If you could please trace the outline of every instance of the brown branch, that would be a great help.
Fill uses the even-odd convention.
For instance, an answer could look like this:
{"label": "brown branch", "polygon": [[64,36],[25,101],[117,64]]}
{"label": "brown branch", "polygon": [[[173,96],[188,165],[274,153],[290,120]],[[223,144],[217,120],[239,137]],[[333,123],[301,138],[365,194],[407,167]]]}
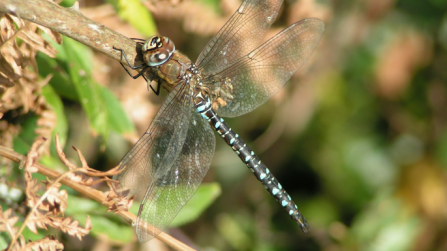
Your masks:
{"label": "brown branch", "polygon": [[[60,183],[61,183],[90,198],[95,200],[100,203],[106,202],[106,195],[102,192],[87,186],[82,185],[66,177],[61,179]],[[165,233],[161,232],[156,238],[162,241],[171,247],[177,250],[187,250],[191,251],[195,250]],[[0,156],[2,156],[12,160],[15,162],[22,163],[26,162],[26,157],[22,155],[17,153],[13,150],[9,148],[0,145]],[[51,178],[57,178],[61,176],[61,173],[48,168],[43,165],[38,163],[34,163],[33,167],[37,168],[39,173]],[[121,211],[116,213],[120,216],[130,224],[136,222],[137,216],[127,211]]]}
{"label": "brown branch", "polygon": [[127,62],[121,58],[121,53],[112,47],[121,48],[125,53],[131,65],[140,65],[144,63],[136,43],[132,40],[82,15],[76,5],[70,8],[64,8],[52,2],[44,0],[0,0],[0,13],[4,12],[35,23],[60,33],[103,53],[106,55],[127,65]]}

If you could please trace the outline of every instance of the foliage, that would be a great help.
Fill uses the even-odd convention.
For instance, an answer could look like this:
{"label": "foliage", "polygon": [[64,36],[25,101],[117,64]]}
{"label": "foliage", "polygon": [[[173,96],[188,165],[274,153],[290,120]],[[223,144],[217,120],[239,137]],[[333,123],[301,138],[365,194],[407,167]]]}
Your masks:
{"label": "foliage", "polygon": [[[246,115],[225,121],[256,151],[297,203],[310,225],[311,233],[304,235],[223,142],[218,143],[210,173],[206,180],[216,180],[222,187],[213,184],[204,186],[191,201],[179,215],[178,225],[191,223],[181,228],[197,246],[225,250],[441,250],[447,245],[445,238],[447,215],[447,132],[446,128],[447,86],[447,3],[443,1],[392,0],[372,1],[287,1],[269,36],[303,18],[318,17],[326,23],[326,30],[318,48],[312,57],[282,90],[265,105]],[[60,36],[48,30],[6,15],[1,19],[2,37],[18,37],[1,45],[0,104],[0,145],[9,147],[24,155],[29,152],[36,138],[48,138],[39,155],[40,162],[62,172],[64,165],[57,157],[54,135],[58,132],[63,146],[77,146],[93,169],[108,170],[115,166],[150,123],[162,100],[149,93],[143,81],[129,78],[119,64],[67,38],[59,46]],[[15,235],[21,248],[30,245],[69,249],[74,239],[45,237],[50,234],[84,235],[89,227],[86,220],[88,215],[92,225],[90,237],[82,242],[86,249],[95,243],[120,246],[135,240],[132,228],[118,216],[106,212],[106,207],[65,186],[36,189],[40,183],[51,184],[41,175],[21,168],[2,158],[0,169],[0,204],[2,208],[0,222],[0,248],[5,248]],[[194,61],[212,35],[216,33],[239,5],[237,1],[226,0],[219,4],[215,1],[184,1],[173,7],[172,1],[142,2],[146,9],[137,1],[123,7],[122,1],[111,1],[117,12],[90,17],[130,37],[147,37],[156,32],[169,36],[178,48]],[[30,213],[24,202],[34,206],[44,193],[49,193],[37,211]],[[105,5],[81,7],[81,11],[97,8],[95,13],[110,13]],[[64,149],[69,160],[75,156],[75,152]],[[28,225],[29,230],[17,231],[22,224]],[[109,189],[104,185],[97,185],[102,189]],[[58,230],[47,231],[48,226]],[[33,216],[25,223],[27,215]],[[41,214],[44,220],[36,220]]]}

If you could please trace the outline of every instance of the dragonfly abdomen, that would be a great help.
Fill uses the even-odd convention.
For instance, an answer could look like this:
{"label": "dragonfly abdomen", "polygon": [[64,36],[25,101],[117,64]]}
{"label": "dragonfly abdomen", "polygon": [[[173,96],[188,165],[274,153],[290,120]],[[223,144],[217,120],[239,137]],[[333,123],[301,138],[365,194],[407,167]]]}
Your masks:
{"label": "dragonfly abdomen", "polygon": [[264,186],[269,193],[276,198],[276,199],[287,212],[291,218],[297,222],[303,232],[305,233],[310,229],[306,221],[291,198],[271,172],[245,143],[225,122],[221,117],[216,114],[212,107],[212,104],[207,94],[199,90],[194,97],[194,100],[196,111],[200,113],[204,119],[206,119],[209,123],[233,150],[246,165],[255,176]]}

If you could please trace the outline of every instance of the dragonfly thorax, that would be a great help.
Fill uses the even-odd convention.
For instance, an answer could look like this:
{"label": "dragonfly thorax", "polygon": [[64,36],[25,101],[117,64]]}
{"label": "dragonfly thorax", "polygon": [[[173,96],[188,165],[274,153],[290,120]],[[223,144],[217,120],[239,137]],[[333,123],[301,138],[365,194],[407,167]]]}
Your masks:
{"label": "dragonfly thorax", "polygon": [[[212,106],[212,104],[209,97],[209,94],[208,94],[206,89],[196,87],[193,91],[193,96],[192,94],[194,106],[198,113],[199,112],[200,113],[209,110]],[[206,116],[205,119],[207,119]]]}
{"label": "dragonfly thorax", "polygon": [[187,83],[192,84],[195,80],[195,74],[189,70],[191,67],[192,63],[190,59],[184,55],[177,51],[174,51],[164,62],[159,65],[150,67],[153,74],[153,80],[160,80],[161,85],[165,90],[169,92],[178,84],[183,83]]}
{"label": "dragonfly thorax", "polygon": [[173,42],[167,37],[154,36],[146,40],[142,48],[145,63],[150,66],[158,66],[163,64],[167,62],[174,52],[175,50],[175,46]]}

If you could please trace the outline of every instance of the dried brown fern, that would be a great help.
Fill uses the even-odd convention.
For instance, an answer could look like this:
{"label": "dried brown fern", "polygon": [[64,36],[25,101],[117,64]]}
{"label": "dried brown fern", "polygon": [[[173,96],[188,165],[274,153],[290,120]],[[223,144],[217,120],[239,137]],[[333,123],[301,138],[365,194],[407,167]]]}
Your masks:
{"label": "dried brown fern", "polygon": [[[0,146],[0,155],[21,163],[25,170],[24,174],[26,182],[26,189],[27,205],[32,208],[19,229],[15,226],[18,218],[12,215],[12,209],[0,213],[0,231],[8,231],[12,240],[9,250],[19,250],[29,247],[37,247],[44,244],[52,248],[60,248],[62,244],[51,238],[47,238],[34,242],[30,242],[26,243],[21,233],[26,226],[33,232],[50,227],[58,229],[70,235],[78,237],[79,239],[88,234],[92,227],[88,217],[84,227],[79,227],[77,221],[73,221],[70,217],[64,217],[63,213],[66,207],[67,195],[65,191],[60,189],[60,184],[64,184],[82,194],[103,204],[108,207],[107,211],[112,211],[131,223],[136,221],[136,216],[126,210],[132,205],[133,200],[118,196],[113,190],[105,193],[92,188],[91,185],[100,182],[106,182],[110,185],[114,181],[107,177],[119,173],[118,167],[106,172],[100,172],[89,167],[81,152],[74,148],[77,152],[82,164],[78,167],[66,159],[57,138],[56,145],[59,157],[69,170],[62,174],[38,164],[36,160],[39,156],[39,148],[40,150],[45,139],[40,139],[33,144],[32,148],[26,157],[16,153],[13,150]],[[194,250],[189,247],[164,233],[161,233],[157,238],[177,250]],[[44,184],[46,189],[31,176],[34,172],[38,172],[50,178]],[[42,195],[37,194],[41,189],[45,191]],[[75,172],[79,172],[83,174],[75,175]]]}
{"label": "dried brown fern", "polygon": [[[54,113],[43,97],[40,89],[49,82],[50,76],[39,82],[37,71],[36,54],[39,51],[46,54],[51,57],[55,57],[56,51],[42,36],[42,30],[57,42],[61,44],[62,40],[61,35],[31,22],[7,14],[3,14],[0,19],[0,109],[0,119],[5,113],[10,112],[11,116],[15,117],[32,112],[38,116],[38,126],[35,132],[38,137],[51,137],[51,133],[56,124],[56,121]],[[12,142],[11,138],[15,135],[20,132],[20,128],[3,121],[3,124],[0,128],[1,133],[0,142],[2,145],[11,146]],[[45,145],[45,151],[49,152],[49,141]]]}
{"label": "dried brown fern", "polygon": [[[84,228],[78,226],[79,222],[75,221],[68,217],[64,217],[63,214],[67,206],[68,193],[64,190],[60,190],[61,184],[58,182],[66,175],[62,175],[54,180],[48,179],[45,183],[45,190],[32,175],[40,170],[34,164],[39,156],[43,145],[46,140],[42,137],[34,142],[26,158],[24,166],[24,173],[26,197],[26,205],[31,209],[26,217],[19,230],[15,231],[9,231],[12,238],[9,249],[14,250],[24,249],[43,245],[51,246],[55,248],[62,245],[55,240],[45,239],[35,242],[31,245],[24,245],[22,233],[26,225],[33,233],[38,233],[38,228],[46,230],[48,226],[63,231],[70,235],[75,236],[80,239],[91,231],[91,223],[88,216]],[[4,219],[5,225],[13,226],[15,218],[11,218],[9,213],[2,216],[9,221]],[[41,190],[45,191],[42,196],[38,194]],[[20,244],[16,244],[16,239],[21,239]],[[10,229],[15,230],[11,226]]]}
{"label": "dried brown fern", "polygon": [[31,241],[25,245],[21,245],[17,250],[31,251],[50,251],[63,250],[64,246],[58,240],[53,237],[49,237],[47,236],[40,240],[35,241]]}
{"label": "dried brown fern", "polygon": [[17,222],[19,218],[18,216],[13,216],[13,213],[11,208],[3,212],[3,210],[1,206],[0,207],[0,232],[7,232],[11,237],[15,236],[16,233],[18,229],[15,225]]}

